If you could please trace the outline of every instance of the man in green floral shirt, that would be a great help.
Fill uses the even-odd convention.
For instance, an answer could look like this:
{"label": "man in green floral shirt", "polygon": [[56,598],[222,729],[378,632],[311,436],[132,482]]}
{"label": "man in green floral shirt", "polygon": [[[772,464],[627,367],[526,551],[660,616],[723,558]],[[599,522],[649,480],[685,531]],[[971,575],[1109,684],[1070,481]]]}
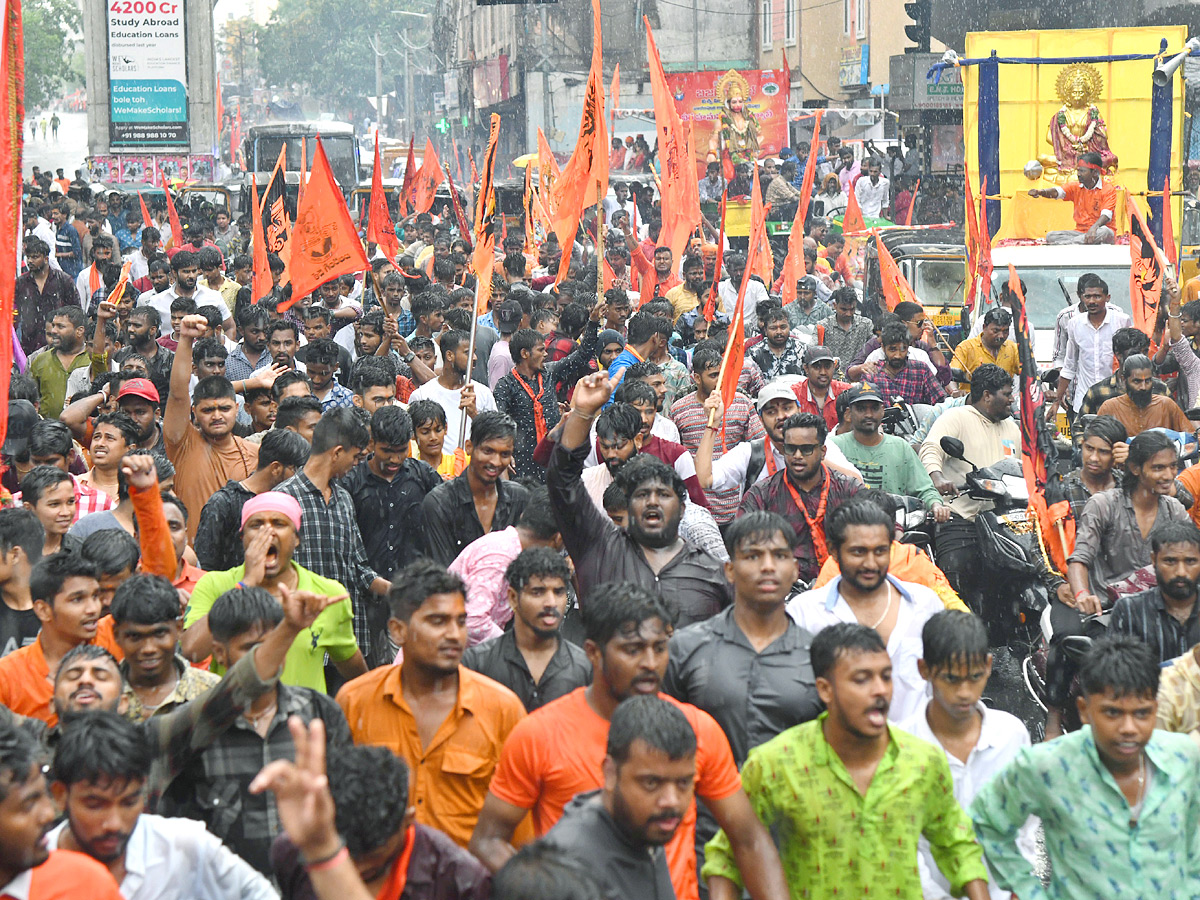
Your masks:
{"label": "man in green floral shirt", "polygon": [[[811,658],[818,693],[828,710],[816,720],[791,728],[751,752],[742,771],[743,786],[757,814],[776,839],[793,900],[841,896],[862,898],[881,897],[921,900],[922,892],[917,862],[919,837],[927,837],[936,865],[950,883],[952,894],[976,900],[988,899],[986,869],[968,817],[954,798],[952,777],[943,752],[932,745],[889,726],[886,720],[892,692],[890,659],[879,633],[860,624],[840,623],[821,630],[812,641]],[[711,900],[734,900],[741,895],[741,878],[723,831],[707,844],[703,876],[708,880]]]}

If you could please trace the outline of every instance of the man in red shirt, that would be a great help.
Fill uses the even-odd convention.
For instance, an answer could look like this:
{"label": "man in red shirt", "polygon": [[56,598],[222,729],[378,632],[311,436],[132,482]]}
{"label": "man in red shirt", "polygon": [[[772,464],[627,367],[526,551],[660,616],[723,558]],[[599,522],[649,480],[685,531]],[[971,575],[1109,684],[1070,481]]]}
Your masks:
{"label": "man in red shirt", "polygon": [[1074,208],[1075,230],[1048,231],[1046,238],[1047,244],[1115,244],[1115,233],[1109,225],[1113,220],[1117,196],[1116,187],[1102,179],[1102,159],[1097,153],[1085,153],[1078,156],[1077,180],[1060,187],[1028,190],[1029,196],[1072,201]]}
{"label": "man in red shirt", "polygon": [[[593,683],[553,701],[519,722],[505,743],[469,847],[494,873],[513,855],[512,834],[531,811],[535,832],[541,837],[559,820],[566,805],[575,795],[600,788],[610,719],[619,702],[635,695],[656,695],[682,709],[697,738],[695,791],[735,843],[734,855],[750,864],[741,870],[755,873],[746,885],[753,899],[786,898],[789,894],[775,846],[742,792],[729,743],[716,721],[704,711],[659,692],[667,666],[671,616],[661,599],[634,585],[611,583],[594,590],[584,608],[585,650],[593,666]],[[665,850],[677,900],[698,900],[695,842],[696,808],[693,802]]]}
{"label": "man in red shirt", "polygon": [[806,378],[792,385],[792,389],[796,397],[800,412],[814,413],[823,417],[830,432],[836,431],[838,423],[836,397],[850,387],[849,383],[832,379],[838,362],[825,346],[810,346],[804,351],[803,362]]}

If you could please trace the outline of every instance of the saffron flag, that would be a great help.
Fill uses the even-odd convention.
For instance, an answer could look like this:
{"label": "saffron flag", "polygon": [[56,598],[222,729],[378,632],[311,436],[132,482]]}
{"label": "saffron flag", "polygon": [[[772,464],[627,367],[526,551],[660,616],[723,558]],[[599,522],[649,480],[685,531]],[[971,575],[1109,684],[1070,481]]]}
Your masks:
{"label": "saffron flag", "polygon": [[1158,314],[1164,266],[1163,260],[1137,201],[1126,192],[1126,205],[1130,218],[1130,244],[1131,266],[1129,279],[1131,309],[1134,326],[1148,335],[1152,333]]}
{"label": "saffron flag", "polygon": [[554,155],[540,126],[538,132],[538,142],[539,194],[546,210],[552,218],[557,205],[554,196],[554,186],[561,173]]}
{"label": "saffron flag", "polygon": [[848,200],[846,209],[843,216],[842,231],[844,235],[866,231],[866,225],[853,185],[848,193]]}
{"label": "saffron flag", "polygon": [[987,180],[985,176],[981,184],[979,206],[977,240],[977,250],[978,258],[975,270],[978,277],[979,289],[979,298],[986,304],[991,292],[993,265],[991,255],[991,242],[987,212]]}
{"label": "saffron flag", "polygon": [[171,234],[165,248],[179,247],[183,245],[181,225],[166,179],[159,170],[159,176],[165,195]]}
{"label": "saffron flag", "polygon": [[429,211],[433,204],[437,189],[444,179],[443,171],[436,152],[431,140],[427,138],[422,165],[414,177],[413,190],[413,208],[416,213],[424,213]]}
{"label": "saffron flag", "polygon": [[703,312],[704,318],[711,323],[715,315],[723,264],[726,221],[726,199],[723,192],[719,204],[720,220],[717,244],[717,253],[713,277],[707,296]]}
{"label": "saffron flag", "polygon": [[408,214],[410,200],[413,181],[416,175],[417,168],[415,163],[414,148],[414,138],[411,136],[399,198],[399,212],[402,217]]}
{"label": "saffron flag", "polygon": [[111,292],[108,295],[107,302],[114,305],[118,303],[123,296],[126,288],[129,284],[132,261],[126,261],[122,266],[118,281]]}
{"label": "saffron flag", "polygon": [[[602,77],[602,44],[599,0],[592,0],[594,34],[591,63],[583,104],[583,111],[577,141],[570,159],[559,175],[554,187],[556,207],[553,211],[555,232],[564,251],[572,246],[582,212],[598,202],[608,188],[608,163],[607,130],[604,111],[605,104]],[[567,267],[560,267],[557,281],[564,277],[569,266],[569,253],[563,252]]]}
{"label": "saffron flag", "polygon": [[1173,223],[1173,213],[1171,207],[1171,191],[1170,176],[1169,169],[1164,184],[1162,211],[1163,209],[1163,221],[1162,234],[1163,250],[1167,261],[1171,266],[1176,267],[1178,262],[1178,250],[1174,236]]}
{"label": "saffron flag", "polygon": [[[397,260],[400,247],[388,206],[386,195],[383,190],[378,131],[375,140],[375,157],[369,206],[369,215],[366,241],[376,243],[387,259],[398,271],[399,267]],[[303,196],[299,202],[303,203]]]}
{"label": "saffron flag", "polygon": [[911,226],[913,214],[915,207],[916,201],[919,191],[921,181],[919,177],[911,194],[908,208],[906,212],[904,226]]}
{"label": "saffron flag", "polygon": [[964,307],[973,312],[979,289],[979,232],[975,196],[971,188],[969,170],[965,174],[965,187],[964,191],[967,270],[966,294],[964,300]]}
{"label": "saffron flag", "polygon": [[888,310],[892,312],[901,301],[921,302],[916,298],[914,291],[901,271],[877,231],[874,234],[876,245],[882,290]]}
{"label": "saffron flag", "polygon": [[445,173],[448,181],[452,204],[460,235],[465,238],[470,232],[470,228],[463,210],[458,192],[450,172],[450,167],[446,164]]}
{"label": "saffron flag", "polygon": [[648,66],[651,83],[660,170],[660,190],[663,219],[657,246],[671,247],[674,259],[678,259],[686,245],[692,229],[701,222],[697,181],[695,174],[695,156],[690,147],[689,134],[678,112],[671,89],[667,82],[658,49],[647,17],[643,16],[647,44]]}
{"label": "saffron flag", "polygon": [[152,227],[154,223],[144,200],[142,193],[139,191],[137,193],[143,220],[143,227]]}
{"label": "saffron flag", "polygon": [[477,281],[476,314],[483,315],[487,310],[492,288],[492,275],[495,259],[495,237],[494,222],[496,207],[494,172],[500,123],[500,115],[492,114],[490,124],[489,139],[484,158],[484,166],[476,203],[474,227],[475,241],[473,256],[473,266]]}
{"label": "saffron flag", "polygon": [[752,223],[759,221],[765,222],[766,215],[770,208],[769,204],[764,204],[761,190],[757,165],[753,166],[752,185],[751,212],[752,234],[756,234],[759,245],[754,255],[755,266],[748,266],[753,274],[758,274],[765,284],[771,284],[774,278],[773,265],[773,255],[770,247],[769,236],[764,228],[755,230]]}
{"label": "saffron flag", "polygon": [[256,178],[252,177],[252,196],[251,215],[252,221],[251,236],[252,260],[251,303],[255,304],[272,290],[273,284],[265,241],[266,237],[262,221],[262,213],[257,188]]}
{"label": "saffron flag", "polygon": [[321,140],[317,138],[310,180],[303,203],[298,210],[291,241],[291,277],[293,293],[286,305],[280,304],[281,311],[313,292],[320,285],[343,274],[359,272],[371,268],[341,192],[334,179]]}
{"label": "saffron flag", "polygon": [[533,229],[533,218],[534,214],[533,203],[532,170],[532,164],[527,162],[524,172],[524,185],[522,203],[524,225],[525,253],[532,253],[535,249],[535,237]]}
{"label": "saffron flag", "polygon": [[284,262],[284,271],[280,281],[282,287],[290,282],[290,256],[289,239],[292,229],[292,222],[288,210],[286,190],[286,153],[287,145],[284,141],[268,182],[264,189],[260,202],[266,249],[268,254],[276,254]]}
{"label": "saffron flag", "polygon": [[18,276],[19,255],[18,250],[23,229],[20,209],[24,111],[24,53],[21,3],[5,1],[0,36],[0,147],[3,151],[0,155],[0,444],[7,434],[9,387],[14,358],[22,359],[14,331],[15,282]]}
{"label": "saffron flag", "polygon": [[[305,189],[307,177],[307,140],[306,136],[301,136],[301,143],[300,165],[297,198],[297,208],[302,200]],[[378,147],[376,147],[376,156],[378,159]]]}
{"label": "saffron flag", "polygon": [[796,298],[796,284],[800,277],[806,274],[803,252],[804,228],[814,180],[821,121],[823,110],[819,109],[816,112],[811,148],[806,161],[799,198],[788,241],[788,248],[782,269],[781,300],[785,306]]}
{"label": "saffron flag", "polygon": [[[756,262],[757,251],[765,231],[765,219],[752,220],[746,266],[739,288],[733,314],[729,328],[726,346],[719,377],[719,387],[726,418],[730,404],[734,399],[744,363],[745,340],[744,329],[744,308],[745,296]],[[722,440],[724,445],[725,420],[722,424]]]}
{"label": "saffron flag", "polygon": [[611,120],[611,127],[615,132],[615,125],[616,113],[619,103],[620,81],[620,70],[619,61],[614,65],[613,76],[610,87],[609,96],[612,105],[610,114]]}

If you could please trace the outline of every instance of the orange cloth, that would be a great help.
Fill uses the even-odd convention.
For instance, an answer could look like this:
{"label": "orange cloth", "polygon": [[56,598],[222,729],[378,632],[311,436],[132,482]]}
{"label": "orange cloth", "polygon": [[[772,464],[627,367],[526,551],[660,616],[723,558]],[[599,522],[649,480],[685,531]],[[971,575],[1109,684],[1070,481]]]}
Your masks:
{"label": "orange cloth", "polygon": [[441,725],[428,746],[422,746],[415,719],[402,692],[402,665],[380,667],[347,683],[339,692],[336,699],[346,716],[355,744],[386,746],[407,762],[410,772],[411,802],[416,808],[416,822],[439,829],[465,848],[469,841],[486,796],[504,742],[526,712],[520,700],[509,689],[460,665],[458,698],[454,709]]}
{"label": "orange cloth", "polygon": [[[44,721],[52,728],[58,720],[53,704],[53,679],[42,648],[40,634],[38,640],[15,651],[0,659],[0,703],[15,713]],[[119,660],[124,656],[112,636],[111,617],[107,616],[99,623],[96,638],[91,642],[105,648]]]}
{"label": "orange cloth", "polygon": [[1183,287],[1183,297],[1182,301],[1184,304],[1200,298],[1200,274],[1187,281]]}
{"label": "orange cloth", "polygon": [[177,570],[178,564],[159,489],[139,489],[130,485],[130,495],[138,528],[138,537],[141,554],[141,569],[143,573],[161,576],[173,580]]}
{"label": "orange cloth", "polygon": [[[936,593],[947,609],[970,612],[949,583],[943,572],[916,546],[892,541],[888,573],[902,581],[924,585]],[[841,573],[836,558],[831,555],[824,563],[811,589],[816,589],[828,583]]]}
{"label": "orange cloth", "polygon": [[1200,466],[1192,466],[1181,470],[1176,478],[1192,495],[1195,500],[1189,512],[1194,522],[1200,527]]}
{"label": "orange cloth", "polygon": [[[585,688],[581,688],[542,707],[519,724],[506,743],[490,791],[500,800],[532,811],[534,828],[540,838],[558,821],[566,804],[577,794],[601,788],[603,781],[602,768],[610,724],[586,703]],[[740,779],[727,738],[711,716],[696,707],[660,693],[659,697],[680,707],[697,735],[696,794],[705,799],[722,800],[740,791]],[[677,900],[697,900],[699,895],[695,853],[696,807],[693,802],[665,851]]]}
{"label": "orange cloth", "polygon": [[178,472],[175,483],[176,492],[188,510],[188,526],[189,542],[194,540],[203,506],[210,497],[232,480],[244,480],[257,469],[258,446],[235,436],[227,449],[219,451],[207,442],[196,427],[188,425],[181,441],[166,440],[166,452]]}
{"label": "orange cloth", "polygon": [[1192,426],[1183,411],[1176,402],[1162,395],[1152,395],[1150,403],[1145,409],[1138,408],[1127,395],[1121,395],[1105,401],[1098,409],[1098,415],[1110,415],[1118,419],[1125,428],[1129,439],[1151,428],[1165,428],[1186,433],[1192,431]]}
{"label": "orange cloth", "polygon": [[1074,206],[1073,215],[1077,232],[1087,232],[1097,220],[1104,209],[1114,216],[1117,202],[1116,188],[1101,179],[1096,188],[1086,189],[1078,182],[1069,182],[1061,188],[1065,195],[1065,199],[1072,202]]}
{"label": "orange cloth", "polygon": [[682,283],[681,279],[675,275],[673,269],[664,280],[659,281],[657,273],[654,269],[652,262],[648,261],[643,250],[639,247],[630,253],[634,267],[640,276],[640,291],[639,308],[654,299],[665,298],[666,293],[675,286]]}
{"label": "orange cloth", "polygon": [[198,581],[206,572],[184,560],[178,575],[172,579],[173,586],[183,590],[189,594],[193,591]]}
{"label": "orange cloth", "polygon": [[27,900],[75,900],[80,897],[86,897],[90,900],[122,900],[118,885],[106,867],[88,855],[67,850],[53,850],[45,862],[31,870],[31,878]]}

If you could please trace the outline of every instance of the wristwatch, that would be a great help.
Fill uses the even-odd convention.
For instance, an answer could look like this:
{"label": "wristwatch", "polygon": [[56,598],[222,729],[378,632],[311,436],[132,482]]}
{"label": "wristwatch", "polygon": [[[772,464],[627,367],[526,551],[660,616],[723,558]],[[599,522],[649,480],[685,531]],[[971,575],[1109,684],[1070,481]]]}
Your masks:
{"label": "wristwatch", "polygon": [[411,351],[404,355],[403,359],[405,363],[410,363],[415,357],[415,352]]}

